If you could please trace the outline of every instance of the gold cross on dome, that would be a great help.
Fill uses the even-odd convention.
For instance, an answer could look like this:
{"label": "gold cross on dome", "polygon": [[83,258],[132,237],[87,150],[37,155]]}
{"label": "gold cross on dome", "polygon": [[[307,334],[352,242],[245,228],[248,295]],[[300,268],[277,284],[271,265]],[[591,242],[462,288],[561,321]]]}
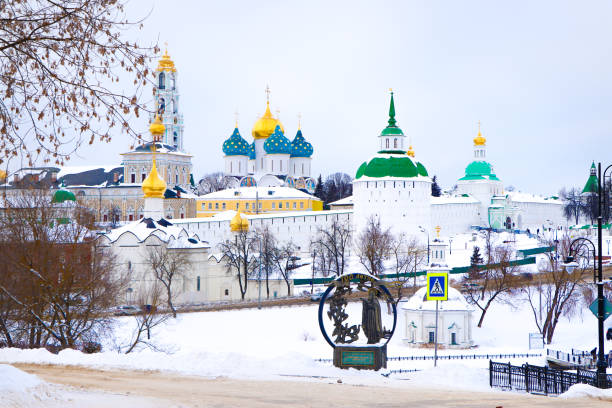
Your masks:
{"label": "gold cross on dome", "polygon": [[302,114],[300,113],[299,112],[297,116],[298,118],[298,130],[301,130],[301,122]]}
{"label": "gold cross on dome", "polygon": [[239,114],[238,110],[236,109],[234,113],[235,119],[235,124],[236,126],[234,127],[238,128],[238,124]]}
{"label": "gold cross on dome", "polygon": [[481,122],[479,119],[478,124],[478,130],[480,133],[481,129]]}
{"label": "gold cross on dome", "polygon": [[270,90],[269,85],[266,85],[266,89],[265,90],[267,96],[267,100],[269,103]]}

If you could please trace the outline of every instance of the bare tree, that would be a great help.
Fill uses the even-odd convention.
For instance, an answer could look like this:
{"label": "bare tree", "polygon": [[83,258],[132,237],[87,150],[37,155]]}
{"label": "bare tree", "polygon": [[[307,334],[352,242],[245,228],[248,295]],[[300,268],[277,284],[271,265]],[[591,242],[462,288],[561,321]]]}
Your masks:
{"label": "bare tree", "polygon": [[427,255],[427,249],[420,246],[418,239],[414,237],[408,238],[402,233],[392,240],[390,251],[390,257],[396,276],[395,286],[397,295],[395,299],[398,303],[404,295],[404,291],[410,279],[410,273],[412,273],[413,287],[416,287],[416,273],[418,269],[426,264]]}
{"label": "bare tree", "polygon": [[326,204],[336,201],[349,196],[352,194],[352,178],[347,174],[338,172],[332,174],[327,177],[322,187],[324,197],[323,200]]}
{"label": "bare tree", "polygon": [[[123,34],[129,29],[141,26],[141,21],[129,21],[125,14],[124,0],[14,0],[0,2],[1,29],[0,42],[0,87],[3,95],[0,101],[0,163],[11,157],[22,155],[32,164],[39,156],[46,162],[52,161],[61,165],[84,142],[91,144],[96,140],[109,142],[112,128],[118,127],[136,139],[141,137],[129,126],[132,115],[138,116],[142,106],[137,102],[150,72],[146,65],[148,55],[158,51],[157,47],[142,47],[133,41],[128,41]],[[127,75],[133,77],[133,86],[119,85],[120,77]]]}
{"label": "bare tree", "polygon": [[490,246],[488,261],[485,265],[472,267],[462,282],[466,291],[466,297],[468,301],[480,309],[481,315],[477,326],[481,328],[486,313],[493,302],[500,299],[503,295],[510,293],[514,289],[517,276],[519,272],[519,267],[511,264],[512,256],[515,250],[510,246]]}
{"label": "bare tree", "polygon": [[275,269],[275,251],[277,243],[275,238],[268,226],[265,226],[264,228],[256,230],[257,239],[254,243],[259,254],[257,264],[253,264],[254,272],[259,275],[259,267],[264,274],[266,289],[266,296],[269,300],[270,294],[269,280]]}
{"label": "bare tree", "polygon": [[582,215],[585,211],[585,203],[581,195],[581,190],[575,187],[567,189],[563,188],[559,193],[561,198],[563,202],[563,212],[566,219],[569,220],[573,219],[575,224],[578,224],[581,213]]}
{"label": "bare tree", "polygon": [[162,289],[157,283],[142,289],[139,293],[136,303],[140,306],[141,310],[138,314],[134,315],[134,327],[132,331],[131,337],[127,345],[118,347],[119,352],[125,349],[125,355],[143,346],[157,350],[158,348],[151,341],[151,335],[152,329],[165,323],[168,319],[170,315],[165,313],[160,313],[159,308],[163,302]]}
{"label": "bare tree", "polygon": [[317,257],[319,264],[325,268],[324,273],[326,277],[330,272],[338,276],[343,275],[349,249],[351,244],[352,232],[348,221],[343,221],[336,217],[331,224],[318,228],[317,234],[311,243],[311,249],[317,253]]}
{"label": "bare tree", "polygon": [[376,276],[382,274],[386,268],[384,264],[389,258],[392,250],[393,242],[393,237],[389,229],[382,229],[380,221],[377,217],[372,216],[368,220],[364,230],[358,236],[356,240],[356,250],[360,262],[370,274]]}
{"label": "bare tree", "polygon": [[566,272],[560,264],[559,259],[563,259],[568,254],[571,240],[568,236],[564,236],[557,242],[548,242],[552,246],[556,246],[557,251],[546,253],[545,259],[538,265],[539,269],[538,281],[534,281],[532,285],[523,287],[522,291],[531,307],[536,325],[543,336],[547,344],[551,344],[558,321],[562,316],[571,314],[575,309],[581,298],[580,289],[592,268],[588,266],[588,261],[595,262],[587,251],[581,254],[581,258],[587,260],[571,273]]}
{"label": "bare tree", "polygon": [[253,252],[256,251],[255,245],[256,240],[248,230],[236,232],[233,240],[227,240],[219,244],[219,248],[222,254],[227,272],[232,273],[238,278],[241,295],[241,299],[244,300],[248,287],[248,278],[256,262],[254,261]]}
{"label": "bare tree", "polygon": [[166,302],[174,318],[177,316],[175,307],[173,303],[173,299],[177,294],[177,283],[182,283],[185,278],[185,274],[191,266],[191,262],[187,253],[177,248],[170,248],[166,245],[149,246],[147,250],[146,262],[155,278],[164,288],[166,296]]}
{"label": "bare tree", "polygon": [[296,248],[292,241],[280,247],[273,248],[273,257],[275,268],[285,281],[287,288],[287,296],[291,296],[291,281],[290,276],[295,268],[296,264],[295,265],[296,258],[295,254],[296,252]]}
{"label": "bare tree", "polygon": [[201,195],[206,194],[222,190],[229,188],[235,184],[235,180],[232,176],[227,176],[222,172],[216,172],[205,175],[198,183],[197,192]]}
{"label": "bare tree", "polygon": [[[114,305],[125,284],[124,280],[115,274],[115,258],[95,238],[93,232],[93,217],[89,211],[78,207],[55,207],[50,202],[50,196],[44,191],[31,191],[23,190],[15,197],[6,200],[6,207],[0,221],[0,254],[4,262],[0,265],[0,290],[4,302],[10,301],[9,308],[19,321],[12,323],[14,329],[10,336],[4,336],[14,343],[17,335],[19,343],[32,347],[55,345],[62,347],[74,347],[95,341],[110,326],[110,321],[101,311]],[[9,330],[6,320],[3,326]]]}

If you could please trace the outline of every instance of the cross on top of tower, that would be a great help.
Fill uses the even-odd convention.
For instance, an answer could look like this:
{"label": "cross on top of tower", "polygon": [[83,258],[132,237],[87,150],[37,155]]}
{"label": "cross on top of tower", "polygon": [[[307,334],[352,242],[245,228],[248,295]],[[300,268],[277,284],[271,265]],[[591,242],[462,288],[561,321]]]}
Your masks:
{"label": "cross on top of tower", "polygon": [[235,127],[238,128],[239,113],[238,110],[235,110],[234,114],[235,118]]}
{"label": "cross on top of tower", "polygon": [[297,116],[298,118],[298,130],[301,130],[301,122],[302,114],[300,113],[299,112]]}
{"label": "cross on top of tower", "polygon": [[265,90],[267,97],[266,95],[267,99],[267,102],[269,102],[270,90],[269,85],[267,85]]}

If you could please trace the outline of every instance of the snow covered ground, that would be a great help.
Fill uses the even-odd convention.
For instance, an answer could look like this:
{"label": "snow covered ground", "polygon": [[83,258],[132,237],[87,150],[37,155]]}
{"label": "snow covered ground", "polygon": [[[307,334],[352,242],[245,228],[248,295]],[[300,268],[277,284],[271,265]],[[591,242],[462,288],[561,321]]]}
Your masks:
{"label": "snow covered ground", "polygon": [[[440,360],[435,370],[432,360],[389,362],[389,369],[417,369],[423,371],[386,377],[374,372],[351,370],[341,370],[314,360],[319,358],[328,359],[332,357],[332,351],[319,332],[317,317],[317,305],[215,312],[187,313],[169,321],[165,326],[154,328],[151,340],[160,351],[145,349],[126,355],[113,350],[115,342],[104,344],[105,352],[87,355],[77,351],[65,350],[56,355],[43,350],[0,349],[0,362],[44,363],[78,365],[99,368],[115,368],[157,370],[212,377],[222,376],[241,379],[303,379],[310,376],[340,378],[345,382],[359,384],[403,386],[401,379],[410,378],[412,384],[418,383],[472,390],[488,390],[488,360]],[[478,347],[470,350],[440,350],[439,355],[465,353],[463,354],[534,353],[528,349],[528,333],[536,331],[530,311],[524,306],[516,308],[500,303],[492,306],[485,319],[483,329],[474,328],[474,339]],[[573,316],[570,322],[566,317],[560,322],[551,349],[568,349],[573,348],[589,350],[596,344],[596,318],[586,309]],[[388,349],[388,356],[433,355],[432,349],[412,348],[401,343],[405,323],[400,317],[397,329]],[[116,336],[118,342],[127,341],[133,324],[133,317],[117,318]],[[543,357],[532,358],[502,359],[517,364],[528,362],[532,364],[544,364]]]}

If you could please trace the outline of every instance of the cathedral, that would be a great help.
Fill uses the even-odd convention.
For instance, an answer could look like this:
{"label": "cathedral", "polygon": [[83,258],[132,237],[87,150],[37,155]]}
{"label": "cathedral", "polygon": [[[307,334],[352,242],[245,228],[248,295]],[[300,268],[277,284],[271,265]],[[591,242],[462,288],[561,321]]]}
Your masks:
{"label": "cathedral", "polygon": [[284,128],[280,120],[271,114],[269,98],[270,91],[266,88],[267,97],[265,113],[257,120],[252,129],[253,142],[249,143],[241,136],[237,123],[230,137],[223,142],[222,149],[224,156],[226,175],[235,178],[235,187],[279,187],[283,186],[306,191],[310,194],[314,193],[316,183],[311,177],[311,166],[313,151],[313,146],[304,138],[300,124],[293,141],[286,137]]}

